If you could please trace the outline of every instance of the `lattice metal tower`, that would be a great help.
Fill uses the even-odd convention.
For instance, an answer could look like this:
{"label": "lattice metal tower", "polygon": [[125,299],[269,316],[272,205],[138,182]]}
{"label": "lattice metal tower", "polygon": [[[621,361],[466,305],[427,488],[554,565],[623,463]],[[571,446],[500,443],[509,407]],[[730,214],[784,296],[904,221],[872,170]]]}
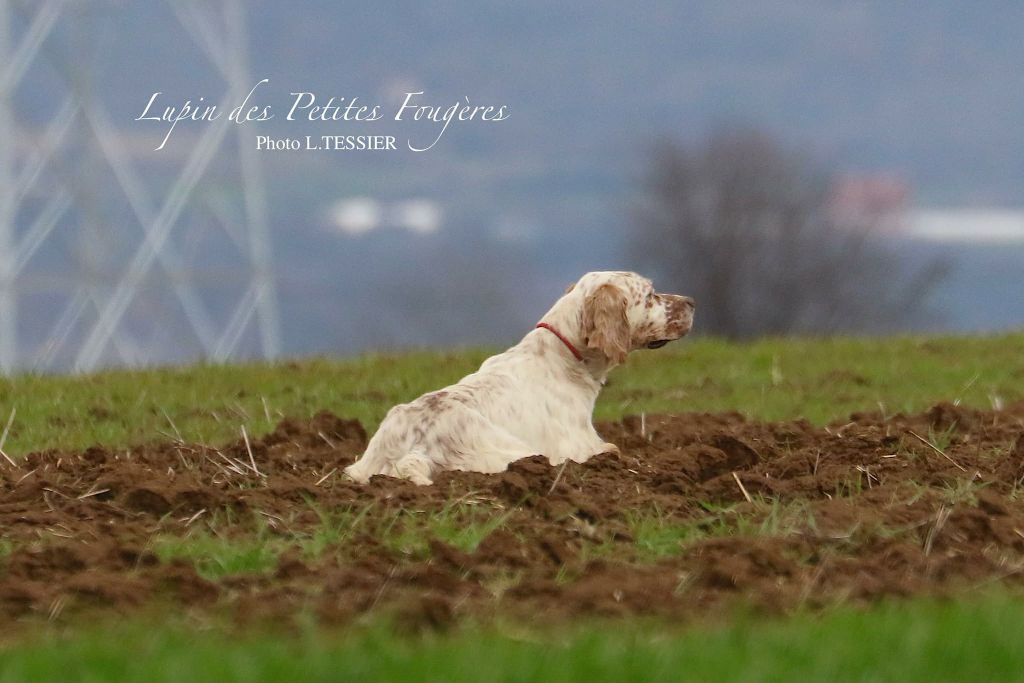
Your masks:
{"label": "lattice metal tower", "polygon": [[[269,358],[279,353],[279,328],[263,174],[253,146],[225,116],[204,126],[188,144],[183,160],[161,159],[158,188],[144,182],[152,157],[144,158],[132,133],[117,125],[93,90],[88,47],[103,39],[93,28],[117,19],[124,6],[107,0],[0,0],[0,370],[65,368],[86,372],[111,363],[134,364],[204,358],[222,362],[239,352]],[[246,24],[242,0],[167,0],[166,7],[226,86],[221,109],[240,101],[254,84],[248,69]],[[42,61],[51,77],[45,93],[33,93],[38,84],[25,76]],[[54,90],[62,90],[62,100],[44,115],[41,107],[19,106],[19,101],[52,98]],[[209,264],[209,253],[221,255],[217,264]]]}

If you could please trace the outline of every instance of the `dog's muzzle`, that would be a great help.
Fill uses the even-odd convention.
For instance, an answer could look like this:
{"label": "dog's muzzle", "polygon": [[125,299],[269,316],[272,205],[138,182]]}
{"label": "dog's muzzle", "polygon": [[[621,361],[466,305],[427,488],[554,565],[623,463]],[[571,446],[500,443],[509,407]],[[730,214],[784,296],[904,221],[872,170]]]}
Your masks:
{"label": "dog's muzzle", "polygon": [[689,297],[677,295],[667,295],[669,299],[667,315],[669,322],[667,331],[672,337],[652,341],[645,345],[647,349],[660,349],[669,343],[686,335],[691,330],[695,308],[695,301]]}

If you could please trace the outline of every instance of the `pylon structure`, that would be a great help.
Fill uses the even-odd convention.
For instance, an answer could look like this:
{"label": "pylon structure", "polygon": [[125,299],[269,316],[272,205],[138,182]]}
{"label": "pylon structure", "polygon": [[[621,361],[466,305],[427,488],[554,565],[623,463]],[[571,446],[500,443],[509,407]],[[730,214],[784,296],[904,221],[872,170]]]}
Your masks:
{"label": "pylon structure", "polygon": [[[103,22],[117,22],[124,5],[106,0],[0,0],[0,371],[68,369],[84,373],[111,364],[142,364],[201,358],[222,362],[239,354],[275,357],[281,348],[264,179],[255,148],[225,116],[207,124],[189,141],[183,158],[161,157],[155,174],[152,147],[138,144],[137,136],[117,127],[100,98],[95,96],[89,46],[103,40]],[[165,6],[225,85],[221,110],[242,100],[254,84],[249,72],[246,21],[242,0],[167,0]],[[61,101],[45,114],[35,107],[19,107],[19,102],[52,98],[57,83]],[[50,77],[41,87],[28,75],[42,63]],[[210,253],[217,253],[217,266],[210,265]],[[145,182],[148,170],[158,186]]]}

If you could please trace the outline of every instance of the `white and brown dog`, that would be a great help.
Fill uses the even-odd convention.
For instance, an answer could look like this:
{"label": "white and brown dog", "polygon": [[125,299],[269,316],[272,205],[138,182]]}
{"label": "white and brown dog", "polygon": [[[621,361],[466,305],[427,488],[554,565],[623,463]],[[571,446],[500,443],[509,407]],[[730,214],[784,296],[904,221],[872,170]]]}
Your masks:
{"label": "white and brown dog", "polygon": [[489,473],[504,471],[512,461],[542,453],[555,465],[569,459],[580,463],[601,452],[618,452],[616,445],[604,442],[591,424],[595,401],[610,369],[624,362],[629,351],[644,348],[658,348],[685,335],[691,328],[695,304],[689,297],[655,292],[650,280],[629,272],[590,272],[569,288],[525,338],[507,351],[487,359],[478,370],[450,387],[426,394],[409,403],[396,406],[389,411],[361,458],[344,472],[359,483],[379,474],[408,479],[417,484],[431,484],[433,475],[439,470],[459,470]]}

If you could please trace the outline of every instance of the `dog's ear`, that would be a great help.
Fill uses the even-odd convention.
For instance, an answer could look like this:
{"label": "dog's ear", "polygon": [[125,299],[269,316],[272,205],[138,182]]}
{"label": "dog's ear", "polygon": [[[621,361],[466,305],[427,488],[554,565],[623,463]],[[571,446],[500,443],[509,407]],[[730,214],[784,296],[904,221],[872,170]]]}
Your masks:
{"label": "dog's ear", "polygon": [[630,349],[630,336],[627,315],[627,299],[621,289],[611,284],[603,284],[585,298],[583,310],[583,325],[587,346],[599,350],[616,363],[623,363]]}

